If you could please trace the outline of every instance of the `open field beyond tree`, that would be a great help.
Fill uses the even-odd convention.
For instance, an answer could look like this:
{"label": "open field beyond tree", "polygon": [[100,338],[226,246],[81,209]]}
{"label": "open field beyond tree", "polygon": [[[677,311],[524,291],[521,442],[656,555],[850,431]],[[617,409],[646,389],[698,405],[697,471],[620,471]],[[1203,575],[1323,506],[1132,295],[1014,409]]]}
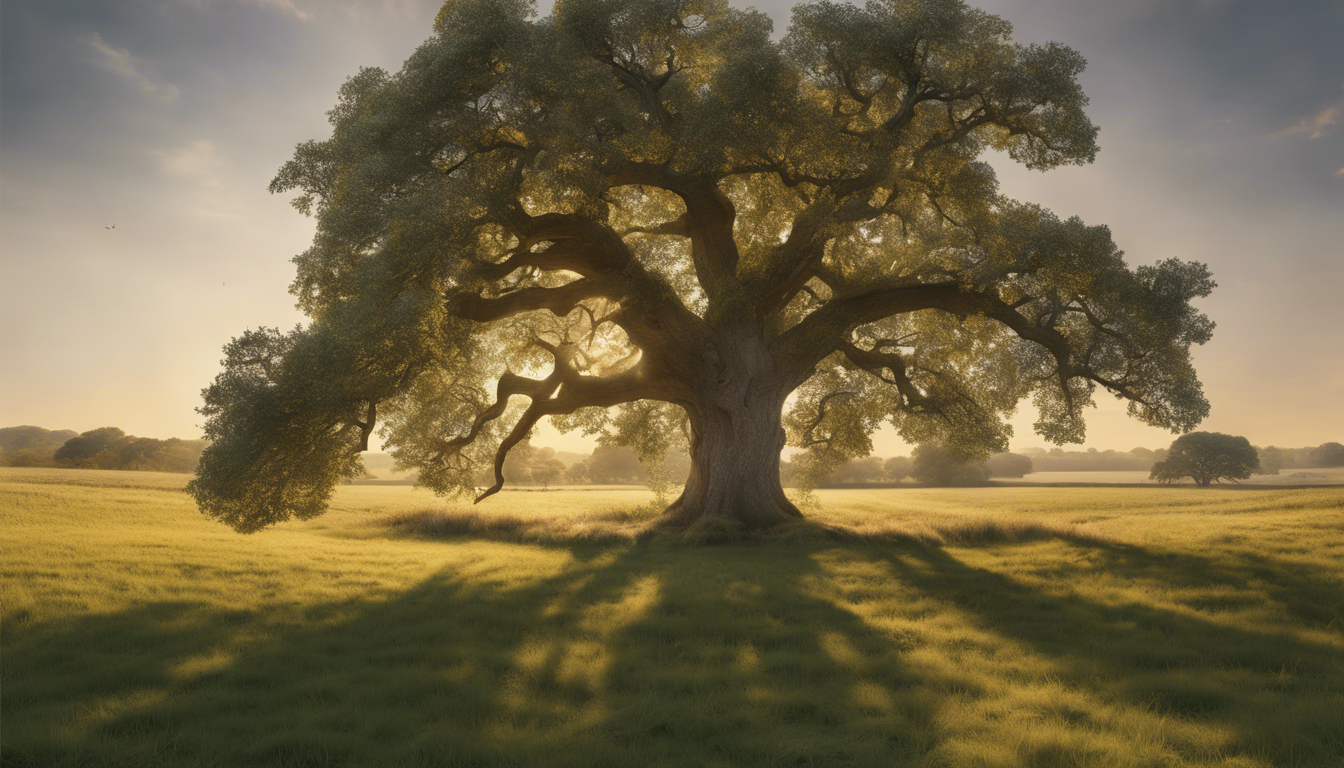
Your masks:
{"label": "open field beyond tree", "polygon": [[689,546],[641,533],[655,514],[651,494],[636,490],[505,492],[477,507],[449,504],[409,487],[343,486],[327,516],[245,536],[202,518],[181,488],[186,476],[149,473],[0,469],[0,585],[3,589],[3,763],[7,766],[425,766],[448,765],[641,766],[1333,766],[1344,758],[1344,488],[1285,490],[1174,487],[820,491],[809,520],[751,545]]}
{"label": "open field beyond tree", "polygon": [[[1131,484],[1158,485],[1158,481],[1151,478],[1149,471],[1048,471],[1031,473],[1021,478],[1012,478],[998,482],[1016,485],[1022,483],[1067,485],[1074,484],[1127,485]],[[1326,468],[1302,468],[1286,469],[1276,475],[1259,474],[1236,482],[1224,481],[1219,485],[1287,486],[1344,485],[1344,467]],[[1194,482],[1187,478],[1176,485],[1194,486]]]}

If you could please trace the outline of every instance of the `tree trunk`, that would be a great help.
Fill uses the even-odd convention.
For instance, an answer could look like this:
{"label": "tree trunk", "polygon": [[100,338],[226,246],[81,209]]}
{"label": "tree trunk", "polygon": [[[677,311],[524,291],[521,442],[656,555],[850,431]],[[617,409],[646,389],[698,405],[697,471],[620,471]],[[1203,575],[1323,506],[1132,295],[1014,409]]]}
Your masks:
{"label": "tree trunk", "polygon": [[764,364],[764,345],[749,337],[723,340],[719,350],[727,359],[718,377],[705,388],[698,407],[688,409],[691,425],[691,471],[681,496],[666,510],[666,522],[670,527],[695,527],[726,533],[763,530],[802,517],[800,510],[786,498],[780,480],[780,455],[786,439],[781,416],[788,389],[784,378]]}

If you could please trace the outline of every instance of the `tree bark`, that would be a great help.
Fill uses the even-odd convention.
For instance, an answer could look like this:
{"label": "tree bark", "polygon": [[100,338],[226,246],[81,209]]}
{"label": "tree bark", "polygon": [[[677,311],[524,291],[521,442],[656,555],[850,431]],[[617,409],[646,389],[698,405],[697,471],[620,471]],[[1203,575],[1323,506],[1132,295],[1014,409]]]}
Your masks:
{"label": "tree bark", "polygon": [[762,339],[756,334],[739,331],[719,334],[717,350],[721,363],[715,376],[707,376],[699,390],[698,402],[688,409],[691,426],[691,471],[681,496],[666,510],[665,524],[677,528],[702,527],[715,532],[758,531],[801,518],[800,510],[786,498],[780,480],[780,456],[786,438],[782,423],[783,404],[789,390],[787,378],[773,368]]}

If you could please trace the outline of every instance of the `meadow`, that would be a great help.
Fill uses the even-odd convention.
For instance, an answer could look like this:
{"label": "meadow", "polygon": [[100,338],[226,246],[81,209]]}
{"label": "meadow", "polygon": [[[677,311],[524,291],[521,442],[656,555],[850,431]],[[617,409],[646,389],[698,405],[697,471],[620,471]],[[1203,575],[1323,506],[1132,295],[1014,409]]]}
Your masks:
{"label": "meadow", "polygon": [[1344,488],[1028,487],[822,491],[808,521],[757,542],[694,546],[649,533],[653,496],[638,490],[507,491],[474,508],[403,486],[343,486],[329,514],[245,537],[201,517],[182,490],[185,476],[148,473],[0,468],[0,763],[10,766],[1158,766],[1338,766],[1344,763]]}

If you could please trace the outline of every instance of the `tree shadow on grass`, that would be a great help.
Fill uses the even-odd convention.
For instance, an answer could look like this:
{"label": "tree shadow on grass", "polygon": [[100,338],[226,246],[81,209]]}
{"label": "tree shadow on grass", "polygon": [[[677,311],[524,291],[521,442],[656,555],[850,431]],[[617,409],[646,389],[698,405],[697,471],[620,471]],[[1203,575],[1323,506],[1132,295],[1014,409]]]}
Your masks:
{"label": "tree shadow on grass", "polygon": [[[1155,552],[1142,547],[1085,539],[1070,542],[1094,557],[1089,568],[1043,568],[1034,575],[1054,583],[1048,590],[1005,574],[968,565],[950,551],[934,547],[882,553],[894,576],[926,595],[962,609],[983,628],[1052,661],[1053,673],[1071,689],[1089,689],[1099,701],[1133,703],[1181,725],[1208,724],[1237,735],[1221,744],[1191,731],[1186,745],[1171,742],[1182,759],[1212,761],[1244,752],[1273,765],[1344,765],[1344,643],[1340,643],[1340,577],[1271,558],[1230,556],[1225,559]],[[1099,599],[1072,585],[1097,574],[1122,576],[1126,582],[1181,591],[1215,587],[1212,597],[1196,596],[1163,606],[1142,591],[1115,589],[1109,598]],[[1242,614],[1218,614],[1252,607],[1252,603],[1268,603],[1270,618],[1247,621]],[[1276,609],[1285,619],[1273,624]]]}
{"label": "tree shadow on grass", "polygon": [[[367,599],[301,608],[234,611],[170,602],[31,628],[5,643],[6,765],[407,765],[889,765],[1167,765],[1212,748],[1235,756],[1243,742],[1304,747],[1308,756],[1339,754],[1321,718],[1271,734],[1305,691],[1311,674],[1338,696],[1344,675],[1331,649],[1287,636],[1275,637],[1145,605],[1114,605],[1054,594],[966,564],[947,551],[922,545],[811,541],[718,547],[554,545],[564,565],[545,573],[507,575],[457,563],[391,599]],[[1165,718],[1191,722],[1191,730],[1168,726],[1159,742],[1107,755],[1106,748]],[[1119,549],[1115,568],[1164,569],[1166,560]],[[1059,690],[1066,702],[1014,700],[1013,690]],[[1221,742],[1198,729],[1236,731]],[[1273,672],[1274,664],[1293,666],[1292,678]],[[1029,665],[1011,658],[1024,651],[1035,658]]]}
{"label": "tree shadow on grass", "polygon": [[[929,749],[924,703],[897,662],[865,668],[839,651],[875,658],[891,654],[890,642],[849,613],[799,588],[815,567],[808,558],[762,548],[584,547],[557,573],[506,583],[453,567],[393,598],[313,607],[309,621],[273,623],[260,611],[240,617],[198,605],[164,604],[30,628],[6,647],[6,763],[14,765],[716,765],[910,764]],[[115,676],[84,674],[112,656],[126,667]]]}

